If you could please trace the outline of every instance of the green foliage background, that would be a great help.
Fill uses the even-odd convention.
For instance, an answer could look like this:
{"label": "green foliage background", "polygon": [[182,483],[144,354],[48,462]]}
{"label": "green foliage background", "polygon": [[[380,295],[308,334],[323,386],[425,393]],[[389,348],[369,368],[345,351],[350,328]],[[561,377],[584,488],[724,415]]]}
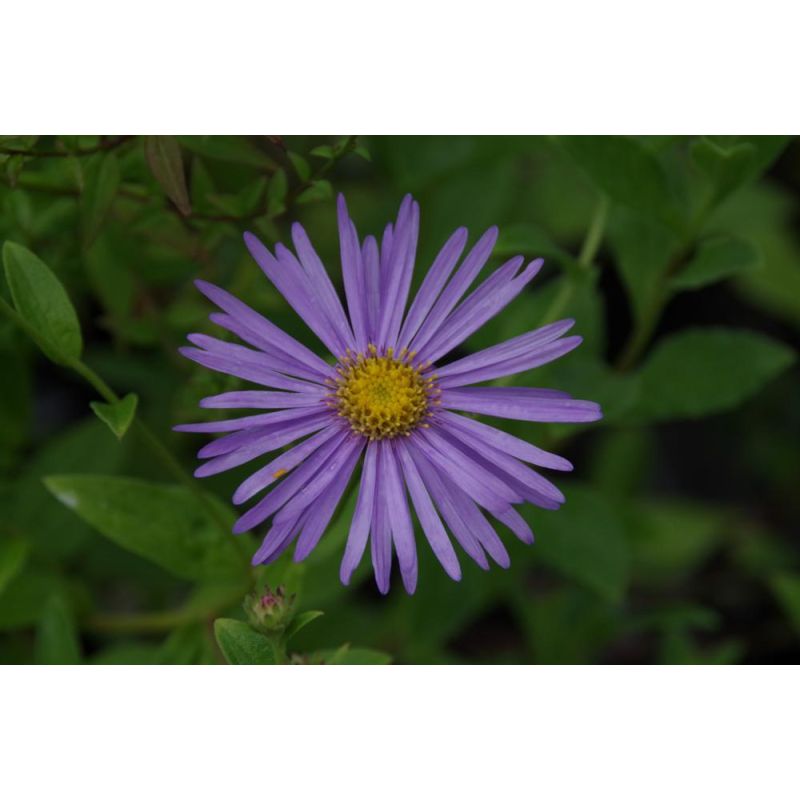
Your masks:
{"label": "green foliage background", "polygon": [[[796,661],[800,652],[800,448],[800,378],[794,365],[800,318],[800,145],[789,137],[15,137],[0,137],[0,241],[4,241],[0,328],[0,661],[14,663],[268,663],[285,660],[336,663],[500,663],[667,662],[710,663]],[[417,280],[454,227],[467,224],[473,239],[492,223],[502,228],[493,264],[510,255],[545,256],[546,268],[527,293],[472,338],[464,349],[476,349],[565,316],[575,317],[585,345],[559,362],[507,382],[562,388],[604,405],[603,423],[577,427],[507,422],[507,429],[574,460],[576,471],[557,478],[568,499],[559,513],[526,509],[538,540],[531,549],[509,540],[512,567],[484,573],[465,558],[462,582],[450,582],[420,540],[420,589],[411,598],[396,584],[387,599],[377,594],[366,562],[348,589],[338,583],[338,568],[352,508],[351,498],[306,564],[249,569],[255,538],[228,535],[234,515],[228,498],[249,467],[201,482],[190,477],[201,438],[170,433],[174,423],[212,418],[197,408],[200,397],[235,387],[235,380],[197,368],[176,353],[188,332],[212,332],[208,305],[191,284],[197,276],[221,284],[309,345],[314,339],[250,260],[240,238],[250,228],[270,243],[287,240],[290,221],[301,220],[330,270],[339,280],[334,193],[344,191],[361,235],[380,232],[409,190],[423,209]],[[291,641],[271,647],[243,621],[242,599],[251,588],[282,583],[296,595],[296,610],[325,612],[294,619]]]}

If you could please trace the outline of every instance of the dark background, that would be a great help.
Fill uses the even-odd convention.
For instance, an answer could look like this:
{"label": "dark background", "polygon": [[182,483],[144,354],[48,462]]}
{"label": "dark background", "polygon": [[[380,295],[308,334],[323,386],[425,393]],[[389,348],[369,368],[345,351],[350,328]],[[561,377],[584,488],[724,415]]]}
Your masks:
{"label": "dark background", "polygon": [[[300,219],[338,282],[334,193],[344,192],[361,235],[380,232],[408,190],[421,202],[419,277],[452,229],[467,224],[472,241],[491,223],[502,228],[495,265],[510,254],[545,255],[546,267],[522,298],[467,343],[466,351],[541,325],[564,286],[570,287],[557,317],[574,316],[586,343],[561,364],[516,377],[516,383],[560,387],[603,404],[607,418],[596,426],[507,426],[574,461],[575,473],[554,478],[568,497],[563,511],[529,513],[538,540],[532,548],[508,541],[513,566],[484,573],[463,559],[464,579],[457,585],[444,576],[421,539],[420,589],[408,598],[395,577],[389,598],[378,595],[365,563],[352,587],[339,586],[338,570],[349,513],[346,507],[303,569],[280,564],[254,573],[258,583],[288,580],[300,606],[326,612],[294,641],[304,654],[351,643],[385,652],[400,663],[772,663],[797,662],[800,649],[800,449],[800,378],[791,354],[800,343],[800,143],[787,137],[636,137],[619,142],[507,137],[179,137],[181,180],[148,154],[147,137],[0,137],[0,239],[21,243],[41,257],[65,285],[81,319],[86,361],[119,393],[137,392],[140,415],[190,472],[203,437],[172,434],[176,423],[211,418],[196,401],[230,383],[179,358],[176,350],[190,331],[212,332],[206,304],[190,283],[198,275],[226,287],[309,344],[313,341],[245,252],[240,232],[253,228],[268,242],[287,241],[290,221]],[[129,476],[166,483],[174,480],[131,430],[120,442],[88,409],[98,394],[77,375],[49,361],[9,322],[0,318],[4,386],[0,394],[0,543],[22,547],[20,558],[0,558],[0,662],[213,663],[221,660],[210,627],[217,616],[236,616],[246,585],[199,606],[191,598],[214,593],[215,581],[185,580],[110,541],[64,506],[41,484],[44,475],[82,473]],[[650,313],[637,276],[685,274],[707,241],[732,243],[730,261],[697,288],[677,290]],[[738,182],[717,197],[721,179],[696,150],[709,142],[721,160],[753,152]],[[644,377],[654,353],[695,329],[721,330],[712,347],[690,342],[666,365]],[[597,252],[587,265],[575,264],[588,231],[605,203]],[[248,468],[202,483],[225,503]],[[728,334],[730,328],[760,334],[754,350]],[[626,357],[636,330],[654,323],[639,351]]]}

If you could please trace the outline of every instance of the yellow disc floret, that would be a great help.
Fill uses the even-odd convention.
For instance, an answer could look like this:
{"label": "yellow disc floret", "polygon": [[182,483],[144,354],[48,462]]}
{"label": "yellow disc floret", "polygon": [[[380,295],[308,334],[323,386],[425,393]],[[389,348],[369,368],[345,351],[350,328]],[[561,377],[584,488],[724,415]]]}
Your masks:
{"label": "yellow disc floret", "polygon": [[431,415],[429,409],[438,391],[434,384],[434,376],[426,377],[423,373],[428,364],[413,365],[414,353],[402,351],[396,359],[391,348],[382,357],[374,346],[370,344],[368,353],[344,358],[337,368],[339,375],[329,401],[331,406],[337,409],[340,416],[346,417],[354,431],[371,439],[381,439],[410,434],[415,427],[426,424],[425,419]]}

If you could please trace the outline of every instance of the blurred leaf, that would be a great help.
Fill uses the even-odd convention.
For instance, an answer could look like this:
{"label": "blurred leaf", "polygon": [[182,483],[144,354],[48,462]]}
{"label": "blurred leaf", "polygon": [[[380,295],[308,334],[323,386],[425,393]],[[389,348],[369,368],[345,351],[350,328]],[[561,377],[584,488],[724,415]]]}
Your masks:
{"label": "blurred leaf", "polygon": [[676,275],[671,278],[669,284],[673,290],[697,289],[746,271],[756,269],[760,263],[760,253],[748,240],[732,237],[716,237],[702,242],[692,260]]}
{"label": "blurred leaf", "polygon": [[267,213],[271,216],[277,215],[285,210],[285,205],[288,189],[288,180],[284,169],[278,169],[270,180],[267,189]]}
{"label": "blurred leaf", "polygon": [[177,136],[179,143],[187,150],[212,159],[264,169],[271,169],[275,167],[274,161],[255,145],[249,138],[242,136],[229,136],[205,135],[203,136]]}
{"label": "blurred leaf", "polygon": [[137,395],[131,393],[114,403],[105,403],[96,401],[90,402],[90,407],[99,418],[107,425],[119,440],[125,435],[135,416],[138,400]]}
{"label": "blurred leaf", "polygon": [[566,502],[558,512],[548,512],[526,505],[520,510],[532,526],[537,539],[534,548],[535,556],[543,563],[594,592],[608,603],[619,603],[624,596],[628,582],[630,556],[622,522],[613,504],[602,495],[591,488],[572,485],[565,490]]}
{"label": "blurred leaf", "polygon": [[84,248],[88,249],[99,233],[114,201],[119,186],[120,178],[119,165],[115,153],[109,153],[99,157],[91,162],[86,171],[86,181],[81,197],[82,236]]}
{"label": "blurred leaf", "polygon": [[301,180],[305,181],[309,179],[311,175],[311,169],[306,159],[302,156],[296,153],[289,151],[287,155],[294,168],[296,173]]}
{"label": "blurred leaf", "polygon": [[720,328],[685,329],[661,341],[640,370],[641,391],[639,401],[633,413],[637,421],[659,421],[668,419],[693,418],[734,408],[756,393],[769,381],[793,363],[796,355],[788,346],[755,332]]}
{"label": "blurred leaf", "polygon": [[276,654],[272,645],[266,637],[255,631],[247,624],[237,620],[223,618],[215,620],[214,631],[219,646],[229,664],[236,665],[244,664],[255,665],[273,665],[278,663]]}
{"label": "blurred leaf", "polygon": [[333,197],[333,189],[329,181],[325,180],[316,180],[310,187],[306,189],[297,197],[297,204],[303,204],[325,200],[329,199]]}
{"label": "blurred leaf", "polygon": [[6,538],[0,541],[0,594],[19,572],[25,563],[29,549],[26,541],[15,538]]}
{"label": "blurred leaf", "polygon": [[784,612],[796,631],[800,635],[800,575],[793,573],[786,572],[775,575],[770,581],[771,587]]}
{"label": "blurred leaf", "polygon": [[353,148],[353,153],[357,154],[363,159],[369,162],[373,161],[372,160],[371,155],[369,151],[364,145],[358,145]]}
{"label": "blurred leaf", "polygon": [[650,312],[650,307],[661,290],[662,282],[672,254],[678,243],[677,237],[664,226],[637,213],[623,209],[616,209],[612,216],[610,227],[610,239],[615,255],[615,264],[630,299],[635,319],[641,319]]}
{"label": "blurred leaf", "polygon": [[716,204],[744,184],[758,177],[778,156],[791,138],[787,136],[754,136],[752,137],[703,137],[693,143],[691,147],[692,156],[696,164],[709,178],[713,187],[712,203]]}
{"label": "blurred leaf", "polygon": [[317,610],[310,610],[312,611],[303,612],[294,617],[287,628],[284,635],[287,642],[290,639],[306,626],[325,613]]}
{"label": "blurred leaf", "polygon": [[725,534],[730,532],[730,516],[716,509],[683,500],[648,500],[635,502],[625,507],[626,517],[630,530],[636,578],[644,585],[650,587],[664,583],[677,583],[686,579],[718,548]]}
{"label": "blurred leaf", "polygon": [[103,665],[150,665],[160,663],[158,659],[160,650],[157,646],[135,642],[124,642],[109,646],[91,656],[90,660],[92,664]]}
{"label": "blurred leaf", "polygon": [[38,622],[46,601],[54,589],[54,580],[51,574],[35,570],[30,566],[11,578],[0,596],[0,630],[9,630],[27,627]]}
{"label": "blurred leaf", "polygon": [[600,190],[612,200],[637,210],[641,213],[667,221],[674,220],[673,199],[664,170],[655,155],[634,138],[623,136],[564,136],[559,138],[560,143],[575,161],[589,176]]}
{"label": "blurred leaf", "polygon": [[166,639],[155,655],[155,663],[162,664],[203,664],[214,663],[213,653],[210,648],[204,625],[200,624],[178,627]]}
{"label": "blurred leaf", "polygon": [[[233,537],[224,534],[192,492],[182,487],[159,484],[135,479],[94,475],[62,475],[45,478],[45,485],[63,503],[100,532],[122,547],[150,560],[179,577],[191,580],[225,580],[243,576],[243,557]],[[213,496],[208,496],[223,515],[230,516],[226,507]]]}
{"label": "blurred leaf", "polygon": [[542,257],[546,259],[552,259],[562,265],[574,263],[575,259],[552,240],[545,230],[532,223],[516,223],[501,228],[494,252],[495,256],[506,257],[524,254],[530,257]]}
{"label": "blurred leaf", "polygon": [[31,369],[24,349],[12,341],[7,347],[0,343],[0,360],[5,370],[3,389],[0,393],[0,473],[2,473],[5,460],[11,461],[16,456],[16,451],[25,443],[30,431],[33,414],[33,393]]}
{"label": "blurred leaf", "polygon": [[59,364],[69,364],[72,360],[80,358],[82,350],[82,336],[76,312],[63,286],[47,265],[28,249],[16,243],[7,241],[3,247],[3,258],[6,277],[16,309],[21,316],[33,330],[37,343],[49,358]]}
{"label": "blurred leaf", "polygon": [[388,654],[378,651],[365,648],[352,648],[347,644],[334,651],[320,654],[324,663],[335,665],[385,665],[390,664],[392,659]]}
{"label": "blurred leaf", "polygon": [[49,599],[45,605],[37,631],[36,652],[37,664],[81,664],[81,655],[74,616],[65,599],[60,593],[54,593]]}
{"label": "blurred leaf", "polygon": [[334,150],[332,146],[328,145],[323,145],[313,148],[310,152],[311,156],[316,156],[328,160],[332,159],[334,156]]}
{"label": "blurred leaf", "polygon": [[154,176],[166,194],[184,216],[188,216],[191,212],[191,206],[185,177],[180,145],[175,136],[144,136],[144,143],[145,154],[149,166]]}

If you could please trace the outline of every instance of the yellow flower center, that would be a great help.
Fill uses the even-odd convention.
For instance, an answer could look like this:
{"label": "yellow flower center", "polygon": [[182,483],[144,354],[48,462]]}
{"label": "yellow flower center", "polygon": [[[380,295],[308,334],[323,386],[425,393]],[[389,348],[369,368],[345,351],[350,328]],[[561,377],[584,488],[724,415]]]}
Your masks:
{"label": "yellow flower center", "polygon": [[414,354],[402,351],[396,359],[390,347],[385,356],[379,356],[374,345],[369,345],[369,353],[343,359],[337,368],[339,375],[330,398],[330,405],[337,409],[340,416],[346,417],[354,431],[371,439],[380,439],[409,434],[418,425],[427,426],[425,419],[430,416],[430,408],[438,391],[435,387],[434,376],[427,377],[422,374],[427,364],[416,366],[412,363]]}

